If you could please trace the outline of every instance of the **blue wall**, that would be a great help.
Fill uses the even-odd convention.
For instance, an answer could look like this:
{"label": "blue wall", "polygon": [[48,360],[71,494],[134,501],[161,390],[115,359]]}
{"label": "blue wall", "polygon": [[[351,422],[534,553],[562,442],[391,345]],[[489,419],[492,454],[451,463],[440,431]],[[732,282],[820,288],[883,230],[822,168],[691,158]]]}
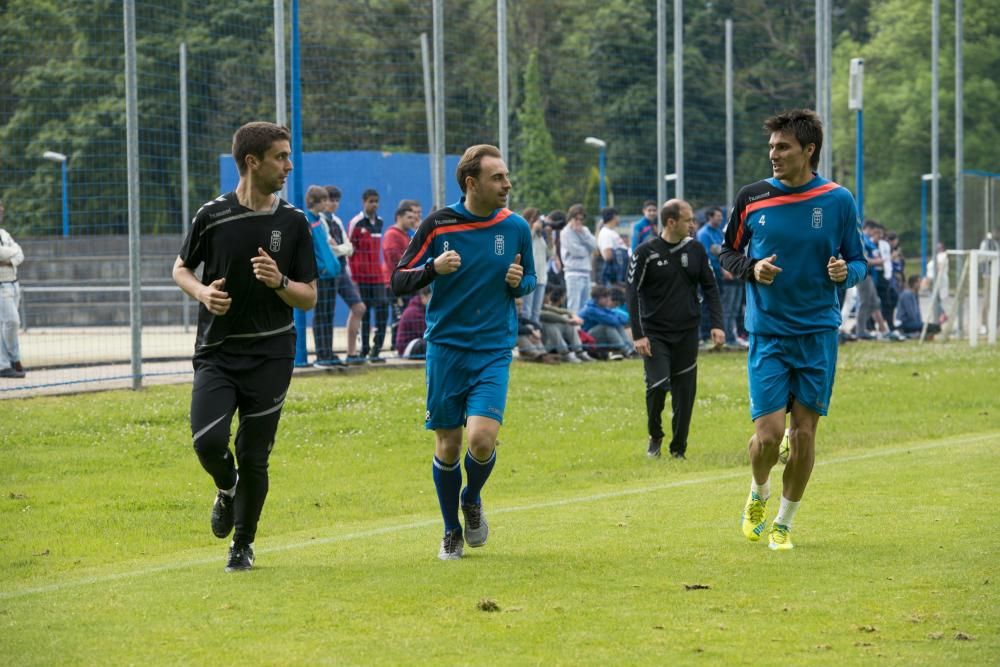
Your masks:
{"label": "blue wall", "polygon": [[[433,200],[428,155],[418,153],[392,153],[372,151],[346,151],[304,153],[302,169],[306,189],[310,185],[337,185],[343,194],[338,215],[345,223],[362,209],[361,194],[368,188],[375,188],[380,194],[380,215],[391,225],[396,206],[401,199],[415,199],[421,202],[425,216],[430,213]],[[458,201],[461,193],[454,175],[460,156],[447,155],[445,162],[446,204]],[[238,173],[231,155],[226,154],[219,157],[221,192],[234,190],[238,182]],[[301,207],[305,202],[291,201]]]}
{"label": "blue wall", "polygon": [[[337,215],[346,223],[361,210],[361,194],[368,188],[375,188],[380,194],[379,215],[389,224],[393,224],[396,206],[401,199],[415,199],[421,202],[425,216],[431,212],[433,199],[428,155],[419,153],[393,153],[373,151],[346,151],[304,153],[301,167],[305,185],[337,185],[343,194]],[[238,183],[238,172],[231,154],[219,155],[220,192],[233,191]],[[460,156],[448,154],[445,161],[446,204],[458,201],[461,193],[454,175]],[[335,326],[345,326],[348,309],[339,296],[335,314]],[[290,192],[293,204],[302,206],[305,202],[296,202]],[[307,314],[310,326],[312,311]]]}

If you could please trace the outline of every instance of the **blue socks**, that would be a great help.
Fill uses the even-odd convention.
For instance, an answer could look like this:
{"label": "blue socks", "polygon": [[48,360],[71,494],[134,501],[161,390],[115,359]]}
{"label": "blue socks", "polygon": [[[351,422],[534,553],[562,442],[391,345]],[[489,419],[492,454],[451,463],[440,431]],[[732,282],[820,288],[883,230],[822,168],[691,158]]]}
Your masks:
{"label": "blue socks", "polygon": [[452,464],[443,463],[435,456],[433,460],[433,478],[445,526],[446,532],[461,528],[459,520],[459,500],[462,484],[462,476],[461,465],[459,460]]}
{"label": "blue socks", "polygon": [[467,478],[467,486],[462,494],[461,503],[468,505],[477,505],[481,503],[480,492],[491,474],[496,458],[496,449],[494,449],[487,461],[480,461],[473,457],[470,451],[466,450],[465,461],[465,467]]}

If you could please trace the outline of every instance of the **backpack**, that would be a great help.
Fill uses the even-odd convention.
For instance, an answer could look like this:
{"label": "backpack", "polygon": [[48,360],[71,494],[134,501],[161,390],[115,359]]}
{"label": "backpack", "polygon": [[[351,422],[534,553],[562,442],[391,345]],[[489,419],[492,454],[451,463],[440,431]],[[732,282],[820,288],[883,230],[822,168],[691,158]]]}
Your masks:
{"label": "backpack", "polygon": [[328,241],[328,234],[322,220],[318,218],[314,221],[310,221],[310,228],[313,244],[313,248],[317,266],[318,275],[319,279],[334,279],[338,277],[341,271],[341,263],[333,254]]}

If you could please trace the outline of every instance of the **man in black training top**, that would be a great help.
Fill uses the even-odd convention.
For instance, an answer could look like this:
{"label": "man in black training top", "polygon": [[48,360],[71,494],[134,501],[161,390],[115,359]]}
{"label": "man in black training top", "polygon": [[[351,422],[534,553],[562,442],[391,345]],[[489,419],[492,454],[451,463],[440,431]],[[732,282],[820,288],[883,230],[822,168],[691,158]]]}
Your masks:
{"label": "man in black training top", "polygon": [[692,208],[685,200],[673,199],[665,203],[660,212],[663,233],[640,244],[632,256],[627,277],[629,308],[635,349],[644,359],[649,441],[647,455],[654,458],[660,457],[663,433],[661,418],[667,391],[672,393],[672,438],[669,447],[672,458],[684,459],[696,392],[699,331],[701,308],[698,293],[699,285],[710,309],[712,342],[718,347],[724,343],[721,303],[712,268],[703,246],[691,237],[694,218]]}
{"label": "man in black training top", "polygon": [[[204,204],[196,214],[173,269],[173,279],[187,294],[201,302],[195,350],[191,414],[194,448],[204,469],[212,476],[218,491],[211,515],[212,533],[225,539],[236,525],[225,571],[250,570],[254,561],[253,542],[268,488],[268,461],[293,369],[296,336],[292,308],[312,309],[316,302],[316,266],[309,226],[304,213],[273,193],[280,190],[292,169],[288,128],[265,122],[252,122],[241,127],[234,135],[232,152],[241,176],[236,190]],[[235,441],[235,462],[229,447],[231,419],[238,410],[240,416]],[[193,271],[203,264],[201,280]]]}

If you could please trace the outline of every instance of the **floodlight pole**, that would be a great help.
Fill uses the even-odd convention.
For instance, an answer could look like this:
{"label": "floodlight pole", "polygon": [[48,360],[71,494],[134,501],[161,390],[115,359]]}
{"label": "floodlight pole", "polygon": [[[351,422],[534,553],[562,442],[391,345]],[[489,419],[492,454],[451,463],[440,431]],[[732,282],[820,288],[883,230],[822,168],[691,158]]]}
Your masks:
{"label": "floodlight pole", "polygon": [[139,173],[140,169],[138,127],[137,73],[135,0],[123,0],[123,19],[125,75],[125,92],[127,156],[128,228],[130,299],[131,362],[132,389],[137,390],[142,387],[142,308],[140,236],[141,232],[140,213],[140,190]]}
{"label": "floodlight pole", "polygon": [[44,159],[59,163],[61,170],[61,192],[62,214],[62,233],[63,237],[69,237],[69,218],[68,195],[68,158],[65,154],[52,151],[45,151],[42,156]]}
{"label": "floodlight pole", "polygon": [[657,91],[656,133],[657,141],[657,173],[656,184],[658,207],[662,205],[666,195],[666,190],[663,177],[666,172],[666,66],[665,62],[666,54],[666,0],[657,0],[657,42],[655,58],[656,63]]}
{"label": "floodlight pole", "polygon": [[684,129],[683,120],[684,116],[683,67],[683,0],[674,0],[674,73],[674,144],[676,185],[675,190],[677,198],[684,198]]}
{"label": "floodlight pole", "polygon": [[726,124],[726,177],[727,209],[731,209],[734,202],[735,183],[734,172],[734,109],[733,86],[733,23],[731,19],[725,19],[725,102]]}
{"label": "floodlight pole", "polygon": [[499,148],[509,168],[511,157],[509,153],[508,104],[508,67],[507,44],[507,11],[506,0],[497,0],[497,51],[498,73],[498,92]]}
{"label": "floodlight pole", "polygon": [[599,206],[602,211],[606,208],[607,203],[606,196],[606,187],[605,183],[606,177],[606,173],[605,169],[606,163],[606,149],[607,145],[605,141],[594,137],[585,137],[585,144],[595,148],[599,151]]}
{"label": "floodlight pole", "polygon": [[860,58],[853,58],[850,62],[849,97],[849,110],[856,110],[856,164],[855,168],[856,184],[856,196],[859,218],[864,221],[864,194],[863,185],[864,181],[863,170],[864,165],[863,146],[863,90],[864,60]]}
{"label": "floodlight pole", "polygon": [[[293,169],[291,175],[291,186],[290,199],[292,204],[305,209],[303,186],[303,145],[301,98],[301,67],[299,21],[299,0],[291,0],[290,10],[291,32],[291,110],[292,122],[291,133],[292,139],[291,144]],[[294,363],[296,367],[308,366],[306,313],[297,307],[294,311],[294,321],[296,332],[296,347]]]}

